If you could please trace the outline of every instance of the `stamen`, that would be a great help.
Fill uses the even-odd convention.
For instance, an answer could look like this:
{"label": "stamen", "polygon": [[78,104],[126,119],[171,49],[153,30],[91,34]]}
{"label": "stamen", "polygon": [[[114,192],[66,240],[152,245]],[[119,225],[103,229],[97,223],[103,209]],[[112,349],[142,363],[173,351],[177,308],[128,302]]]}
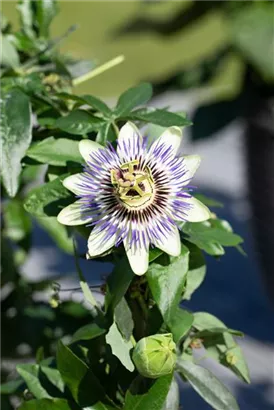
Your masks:
{"label": "stamen", "polygon": [[139,165],[139,160],[134,160],[129,162],[125,163],[120,166],[121,171],[117,170],[111,170],[111,181],[113,185],[116,189],[119,199],[123,202],[125,206],[136,208],[141,208],[148,205],[151,201],[150,201],[154,196],[154,183],[150,169],[147,167],[143,170],[133,169]]}
{"label": "stamen", "polygon": [[139,160],[134,160],[129,162],[128,162],[121,165],[121,169],[128,169],[130,173],[133,173],[135,164],[136,166],[139,165]]}

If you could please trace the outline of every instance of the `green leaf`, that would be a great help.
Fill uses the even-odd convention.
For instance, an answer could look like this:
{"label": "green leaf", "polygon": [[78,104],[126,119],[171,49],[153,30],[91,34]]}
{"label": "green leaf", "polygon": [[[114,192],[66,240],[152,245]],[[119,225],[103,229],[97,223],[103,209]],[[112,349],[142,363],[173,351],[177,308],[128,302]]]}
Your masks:
{"label": "green leaf", "polygon": [[1,10],[1,22],[0,20],[1,32],[5,33],[3,32],[9,31],[10,25],[10,23],[8,19],[2,12]]}
{"label": "green leaf", "polygon": [[82,409],[85,410],[115,410],[115,408],[113,407],[111,407],[101,402],[99,402],[94,405],[87,407],[89,408]]}
{"label": "green leaf", "polygon": [[114,112],[117,117],[121,117],[127,115],[135,107],[139,105],[144,104],[151,99],[152,95],[152,88],[151,84],[147,83],[143,83],[135,87],[133,87],[124,92],[119,98],[116,108]]}
{"label": "green leaf", "polygon": [[154,248],[149,250],[149,262],[152,262],[156,260],[159,256],[163,254],[163,251],[157,248]]}
{"label": "green leaf", "polygon": [[64,393],[65,387],[63,380],[62,380],[60,372],[59,373],[58,369],[52,368],[45,366],[41,365],[40,368],[40,372],[45,375],[49,382],[54,386],[62,393]]}
{"label": "green leaf", "polygon": [[30,213],[35,216],[41,217],[50,216],[57,216],[58,214],[64,206],[68,205],[71,201],[72,196],[69,192],[62,184],[63,179],[68,175],[64,175],[38,187],[30,191],[25,200],[24,204],[24,208]]}
{"label": "green leaf", "polygon": [[156,381],[153,381],[150,387],[143,392],[144,389],[142,385],[146,381],[139,376],[134,380],[126,394],[125,400],[125,404],[122,410],[162,410],[164,404],[167,397],[170,386],[172,381],[173,375],[172,374],[158,378]]}
{"label": "green leaf", "polygon": [[177,343],[188,333],[191,328],[194,319],[193,314],[186,310],[181,308],[177,308],[177,309],[170,320],[169,321],[168,325],[173,335],[173,340],[174,338],[175,343]]}
{"label": "green leaf", "polygon": [[225,333],[227,333],[235,336],[242,337],[245,335],[240,331],[236,330],[225,327],[217,327],[215,328],[205,329],[198,332],[195,336],[199,337],[204,338],[213,334],[217,335]]}
{"label": "green leaf", "polygon": [[55,139],[54,137],[50,137],[32,145],[28,150],[26,154],[29,157],[39,162],[44,163],[55,166],[66,166],[69,161],[79,163],[83,163],[83,159],[79,151],[79,143],[80,142],[64,138]]}
{"label": "green leaf", "polygon": [[266,80],[270,81],[274,80],[273,47],[273,6],[272,2],[265,2],[260,5],[250,3],[250,5],[235,13],[230,20],[228,18],[229,29],[232,42],[245,59],[257,69]]}
{"label": "green leaf", "polygon": [[221,356],[220,359],[220,363],[227,367],[232,371],[242,380],[247,383],[250,383],[250,377],[249,370],[243,355],[242,350],[239,346],[235,346],[227,350],[226,355]]}
{"label": "green leaf", "polygon": [[55,123],[55,127],[60,129],[68,133],[75,135],[82,135],[90,133],[92,131],[98,131],[105,121],[102,119],[91,114],[86,111],[82,110],[75,110],[66,116],[58,118]]}
{"label": "green leaf", "polygon": [[5,236],[12,240],[16,242],[23,240],[30,232],[32,226],[30,216],[26,212],[23,207],[22,202],[17,199],[13,199],[3,206],[4,226],[4,230]]}
{"label": "green leaf", "polygon": [[177,365],[178,371],[186,377],[189,382],[192,386],[203,399],[216,410],[239,410],[238,404],[227,388],[208,370],[189,361],[178,358]]}
{"label": "green leaf", "polygon": [[117,136],[113,127],[113,124],[107,122],[103,124],[102,125],[96,137],[96,142],[101,143],[99,144],[105,145],[108,141],[111,142],[115,141],[117,137]]}
{"label": "green leaf", "polygon": [[36,400],[32,400],[24,402],[19,408],[18,410],[73,410],[73,409],[69,404],[67,400],[63,399],[48,399],[44,399]]}
{"label": "green leaf", "polygon": [[20,365],[17,365],[16,370],[17,368],[17,371],[20,375],[25,381],[30,392],[38,399],[46,398],[50,398],[50,396],[43,386],[42,386],[40,381],[39,378],[39,365],[33,364],[24,364]]}
{"label": "green leaf", "polygon": [[189,253],[188,249],[184,246],[182,246],[181,255],[176,258],[172,258],[170,265],[164,266],[153,263],[150,267],[146,275],[153,298],[157,304],[165,322],[168,324],[171,320],[176,311],[181,298],[181,296],[184,286],[186,274],[188,269]]}
{"label": "green leaf", "polygon": [[193,326],[199,331],[212,329],[217,328],[226,328],[225,324],[220,320],[214,316],[209,313],[205,312],[197,312],[195,313],[194,314],[194,319]]}
{"label": "green leaf", "polygon": [[0,385],[0,394],[3,395],[8,395],[15,394],[24,384],[23,380],[20,378],[21,379],[13,380],[9,381]]}
{"label": "green leaf", "polygon": [[82,95],[80,97],[82,101],[95,109],[100,112],[104,114],[107,118],[111,116],[112,115],[112,111],[111,110],[103,101],[96,97],[91,95]]}
{"label": "green leaf", "polygon": [[31,116],[31,107],[28,97],[18,89],[14,89],[1,100],[1,127],[0,131],[1,137],[2,167],[2,174],[3,182],[8,194],[12,197],[16,195],[19,187],[19,176],[21,172],[21,160],[24,156],[30,144],[32,135]]}
{"label": "green leaf", "polygon": [[15,47],[9,39],[8,36],[5,36],[1,35],[0,38],[2,48],[1,59],[1,65],[9,67],[16,69],[20,64],[19,55]]}
{"label": "green leaf", "polygon": [[39,35],[42,37],[49,37],[49,28],[51,23],[53,19],[56,15],[58,11],[57,2],[56,0],[38,0],[36,3],[36,10],[35,17],[36,15],[37,26],[39,31]]}
{"label": "green leaf", "polygon": [[59,341],[57,349],[57,366],[61,374],[63,380],[70,390],[75,401],[81,406],[86,407],[96,402],[105,396],[104,391],[98,380],[85,363],[79,358],[66,346],[60,341]]}
{"label": "green leaf", "polygon": [[27,36],[27,37],[32,39],[35,37],[35,33],[33,29],[33,17],[32,4],[31,0],[19,0],[17,7],[18,12],[19,10],[20,24],[23,29],[23,31]]}
{"label": "green leaf", "polygon": [[2,79],[1,80],[1,85],[3,88],[3,90],[8,91],[13,88],[18,87],[22,91],[30,96],[32,96],[35,92],[35,94],[39,93],[43,93],[46,91],[45,86],[42,82],[41,78],[38,73],[33,73],[28,75],[17,77],[6,77]]}
{"label": "green leaf", "polygon": [[216,256],[224,254],[223,246],[236,246],[243,242],[241,237],[233,233],[219,227],[215,227],[214,224],[215,224],[214,220],[198,223],[191,223],[187,222],[182,225],[182,230],[187,236],[187,240],[196,245],[201,249],[208,253],[208,254]]}
{"label": "green leaf", "polygon": [[91,323],[84,326],[80,328],[76,331],[72,337],[71,343],[73,343],[80,340],[90,340],[102,335],[106,332],[106,331],[107,330],[100,327],[95,323]]}
{"label": "green leaf", "polygon": [[113,272],[109,276],[107,280],[107,287],[105,299],[105,311],[112,313],[117,305],[125,294],[132,280],[135,276],[128,262],[127,258],[123,258],[115,265]]}
{"label": "green leaf", "polygon": [[49,321],[53,321],[55,318],[55,311],[52,309],[47,305],[33,305],[31,306],[26,306],[23,311],[24,315],[30,317],[28,318],[39,319]]}
{"label": "green leaf", "polygon": [[190,249],[189,265],[189,269],[187,275],[185,289],[183,295],[183,300],[189,300],[196,289],[200,286],[203,281],[205,277],[206,271],[206,266],[204,257],[200,249],[192,244],[190,243],[186,246]]}
{"label": "green leaf", "polygon": [[165,401],[164,405],[161,410],[178,410],[180,405],[180,396],[179,387],[177,382],[175,378],[173,378],[173,379],[170,386],[168,394]]}
{"label": "green leaf", "polygon": [[191,122],[181,115],[170,112],[163,109],[154,109],[142,109],[136,110],[130,113],[128,117],[129,119],[138,120],[159,125],[165,127],[177,126],[181,127],[184,126],[191,125]]}
{"label": "green leaf", "polygon": [[124,297],[123,297],[117,305],[115,309],[114,310],[114,319],[117,326],[124,339],[128,341],[130,338],[132,334],[134,326],[134,324],[131,311]]}
{"label": "green leaf", "polygon": [[110,328],[109,331],[106,336],[106,342],[111,346],[112,354],[116,356],[120,361],[126,369],[132,372],[134,371],[135,367],[131,359],[130,352],[130,351],[133,347],[131,341],[128,341],[124,339],[119,331],[115,322],[114,322]]}
{"label": "green leaf", "polygon": [[[232,330],[226,328],[224,323],[214,316],[206,312],[196,312],[194,315],[193,327],[198,330],[200,334],[204,333],[203,342],[204,346],[211,357],[212,357],[223,365],[229,368],[242,380],[248,383],[250,383],[249,371],[240,347],[239,347],[231,334],[228,333]],[[228,361],[226,359],[226,354],[231,351],[235,356],[236,360]],[[220,334],[221,329],[225,330],[223,334]]]}

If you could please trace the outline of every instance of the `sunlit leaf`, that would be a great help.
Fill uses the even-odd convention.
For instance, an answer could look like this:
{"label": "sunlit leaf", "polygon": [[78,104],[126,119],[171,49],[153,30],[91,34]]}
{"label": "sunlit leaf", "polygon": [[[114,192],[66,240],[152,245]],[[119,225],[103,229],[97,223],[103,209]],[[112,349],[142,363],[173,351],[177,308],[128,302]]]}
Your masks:
{"label": "sunlit leaf", "polygon": [[1,101],[1,134],[2,170],[2,176],[4,185],[9,195],[12,197],[17,193],[19,186],[19,176],[21,172],[21,161],[25,154],[30,144],[32,136],[31,109],[29,98],[18,89],[14,89],[4,96],[4,97]]}
{"label": "sunlit leaf", "polygon": [[131,342],[124,339],[118,329],[116,324],[114,323],[113,323],[109,330],[109,331],[106,336],[106,341],[111,347],[112,352],[120,361],[123,365],[128,370],[132,372],[135,368],[130,356],[130,350],[131,350],[133,346]]}
{"label": "sunlit leaf", "polygon": [[133,87],[124,92],[119,98],[117,104],[115,111],[115,116],[120,117],[127,115],[133,108],[137,106],[145,103],[152,98],[152,86],[148,83],[144,83],[134,87]]}
{"label": "sunlit leaf", "polygon": [[238,404],[235,399],[229,391],[210,371],[187,360],[183,360],[179,357],[177,364],[178,371],[184,375],[192,386],[203,399],[212,406],[215,410],[239,410]]}

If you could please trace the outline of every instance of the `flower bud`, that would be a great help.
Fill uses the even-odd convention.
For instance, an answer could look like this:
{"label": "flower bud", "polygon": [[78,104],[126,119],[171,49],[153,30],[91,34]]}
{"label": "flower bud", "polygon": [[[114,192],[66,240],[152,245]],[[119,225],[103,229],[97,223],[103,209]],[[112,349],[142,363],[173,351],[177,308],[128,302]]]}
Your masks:
{"label": "flower bud", "polygon": [[151,336],[143,338],[137,343],[134,349],[132,358],[135,365],[139,373],[145,377],[152,378],[157,378],[172,372],[175,366],[176,360],[176,346],[174,342],[170,333],[166,334],[158,334]]}

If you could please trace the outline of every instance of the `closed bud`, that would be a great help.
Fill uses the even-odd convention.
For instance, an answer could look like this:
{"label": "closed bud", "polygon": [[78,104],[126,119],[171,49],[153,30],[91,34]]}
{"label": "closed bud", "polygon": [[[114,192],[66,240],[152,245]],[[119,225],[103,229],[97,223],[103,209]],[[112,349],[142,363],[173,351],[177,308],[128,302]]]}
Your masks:
{"label": "closed bud", "polygon": [[167,334],[158,334],[141,339],[136,345],[134,349],[132,358],[137,369],[139,373],[145,377],[152,378],[157,378],[170,373],[174,370],[175,365],[176,361],[176,346],[174,342],[171,333]]}

